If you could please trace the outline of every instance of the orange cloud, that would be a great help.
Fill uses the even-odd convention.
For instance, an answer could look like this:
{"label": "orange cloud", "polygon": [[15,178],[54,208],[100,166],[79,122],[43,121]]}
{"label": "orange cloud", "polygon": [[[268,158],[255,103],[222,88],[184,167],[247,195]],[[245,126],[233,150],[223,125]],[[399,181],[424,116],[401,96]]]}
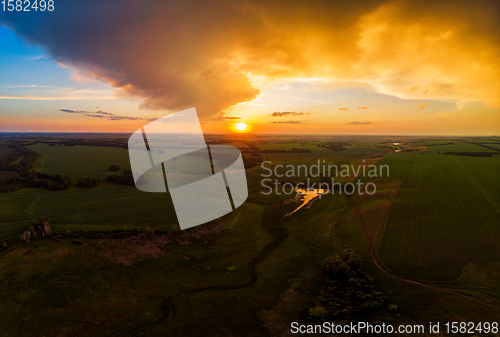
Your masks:
{"label": "orange cloud", "polygon": [[289,111],[286,111],[282,112],[274,112],[268,116],[279,117],[291,115],[294,116],[308,115],[311,113],[295,112]]}
{"label": "orange cloud", "polygon": [[237,116],[227,116],[225,112],[220,112],[212,117],[212,120],[225,120],[238,119],[242,119],[241,117]]}
{"label": "orange cloud", "polygon": [[417,85],[415,86],[413,86],[408,89],[408,91],[406,91],[406,93],[414,91],[420,86]]}
{"label": "orange cloud", "polygon": [[[254,100],[260,93],[259,88],[250,79],[258,77],[274,80],[286,78],[323,78],[368,84],[380,92],[404,98],[412,98],[417,88],[425,88],[427,99],[461,99],[473,90],[475,99],[496,107],[500,106],[500,63],[499,2],[484,0],[461,2],[449,0],[425,1],[419,7],[409,0],[348,2],[342,1],[298,2],[291,6],[286,2],[254,1],[250,7],[246,2],[217,0],[209,2],[154,1],[146,3],[132,1],[108,0],[104,6],[101,0],[88,0],[84,2],[64,2],[49,16],[41,12],[32,13],[28,16],[2,16],[0,22],[31,43],[43,46],[55,61],[79,70],[76,77],[86,76],[106,81],[133,97],[141,97],[145,107],[174,111],[195,106],[202,117],[212,116],[240,103]],[[331,13],[339,13],[333,21]]]}
{"label": "orange cloud", "polygon": [[368,121],[364,122],[355,121],[353,122],[348,123],[346,124],[357,125],[367,125],[372,123]]}

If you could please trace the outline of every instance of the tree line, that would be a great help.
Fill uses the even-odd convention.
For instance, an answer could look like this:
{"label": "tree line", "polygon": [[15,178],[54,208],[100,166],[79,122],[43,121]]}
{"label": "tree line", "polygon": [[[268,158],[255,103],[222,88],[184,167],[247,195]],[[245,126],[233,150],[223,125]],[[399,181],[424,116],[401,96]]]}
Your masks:
{"label": "tree line", "polygon": [[426,144],[422,146],[428,147],[435,146],[449,145],[453,145],[456,143],[450,142],[449,143],[433,144]]}
{"label": "tree line", "polygon": [[[114,140],[94,139],[65,139],[57,143],[57,145],[69,146],[83,145],[84,146],[94,146],[115,147],[119,147],[128,148],[127,144],[127,140],[125,138],[121,139],[122,138]],[[55,147],[56,143],[52,142],[42,141],[37,141],[37,143],[50,143],[48,144]]]}
{"label": "tree line", "polygon": [[100,181],[98,178],[92,178],[88,177],[90,178],[85,178],[77,179],[77,186],[83,188],[91,188],[95,187],[99,185]]}
{"label": "tree line", "polygon": [[345,146],[348,146],[352,144],[350,142],[342,141],[336,141],[334,142],[327,142],[318,144],[317,147],[323,147],[328,148],[333,151],[336,152],[347,150]]}
{"label": "tree line", "polygon": [[491,157],[495,154],[499,154],[496,152],[445,152],[442,154],[449,155],[465,156],[482,157]]}
{"label": "tree line", "polygon": [[13,186],[11,185],[18,183],[19,181],[19,177],[17,176],[13,177],[4,178],[0,179],[0,193],[6,193],[14,191],[16,188]]}
{"label": "tree line", "polygon": [[117,184],[124,185],[134,186],[135,184],[132,173],[132,171],[128,169],[124,169],[122,174],[114,174],[107,177],[106,180],[107,181]]}
{"label": "tree line", "polygon": [[[0,161],[0,170],[5,171],[9,171],[18,173],[20,177],[24,177],[29,174],[34,162],[39,154],[36,152],[21,146],[10,145],[8,146],[16,149],[16,152],[7,156]],[[22,159],[16,164],[20,157]]]}
{"label": "tree line", "polygon": [[29,172],[26,176],[23,184],[27,187],[43,187],[52,191],[63,190],[68,189],[69,185],[71,184],[72,178],[68,176],[64,176],[60,174],[53,175],[37,172]]}

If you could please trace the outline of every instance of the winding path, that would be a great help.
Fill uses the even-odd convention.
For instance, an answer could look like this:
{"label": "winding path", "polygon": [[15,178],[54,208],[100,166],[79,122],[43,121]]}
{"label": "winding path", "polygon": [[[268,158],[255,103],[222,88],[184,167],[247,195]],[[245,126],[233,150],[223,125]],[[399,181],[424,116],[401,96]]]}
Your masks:
{"label": "winding path", "polygon": [[268,256],[273,251],[287,240],[289,234],[288,230],[280,226],[280,221],[273,221],[272,217],[266,216],[266,212],[263,212],[261,220],[261,226],[267,234],[269,234],[272,240],[251,260],[247,266],[250,276],[250,280],[243,284],[230,286],[226,285],[202,287],[178,293],[172,296],[167,297],[162,303],[162,315],[155,322],[143,324],[133,327],[126,327],[115,332],[112,336],[135,336],[139,333],[148,330],[150,327],[164,323],[167,323],[174,319],[176,315],[175,307],[173,303],[175,297],[212,290],[236,290],[246,288],[255,284],[258,280],[258,275],[256,271],[256,265]]}

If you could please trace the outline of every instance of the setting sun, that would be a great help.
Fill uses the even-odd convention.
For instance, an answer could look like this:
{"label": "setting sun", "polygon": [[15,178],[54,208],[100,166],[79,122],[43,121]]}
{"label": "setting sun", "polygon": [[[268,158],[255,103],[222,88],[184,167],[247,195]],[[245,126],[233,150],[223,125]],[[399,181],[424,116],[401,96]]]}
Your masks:
{"label": "setting sun", "polygon": [[244,130],[245,132],[248,127],[248,125],[244,123],[238,123],[234,124],[235,128],[239,131],[243,132]]}

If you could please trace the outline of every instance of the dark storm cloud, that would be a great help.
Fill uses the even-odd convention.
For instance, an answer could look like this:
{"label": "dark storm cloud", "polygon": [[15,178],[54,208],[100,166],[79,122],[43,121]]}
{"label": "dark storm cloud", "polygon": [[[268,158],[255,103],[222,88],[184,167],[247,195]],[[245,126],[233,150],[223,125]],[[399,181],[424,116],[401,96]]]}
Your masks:
{"label": "dark storm cloud", "polygon": [[[143,98],[145,107],[176,111],[195,106],[201,117],[208,117],[239,103],[255,99],[261,92],[250,83],[248,74],[262,74],[269,77],[295,75],[311,68],[310,61],[301,52],[302,46],[294,35],[302,35],[301,29],[314,34],[330,26],[324,34],[333,33],[361,15],[376,7],[382,1],[365,1],[354,6],[343,2],[235,1],[200,1],[74,0],[56,1],[56,9],[51,12],[0,12],[0,22],[31,43],[43,46],[54,60],[65,66],[74,68],[86,75],[105,80],[115,87],[123,89],[131,96]],[[354,44],[346,45],[349,34],[337,33],[335,39],[335,45],[343,44],[343,50],[354,48]]]}

